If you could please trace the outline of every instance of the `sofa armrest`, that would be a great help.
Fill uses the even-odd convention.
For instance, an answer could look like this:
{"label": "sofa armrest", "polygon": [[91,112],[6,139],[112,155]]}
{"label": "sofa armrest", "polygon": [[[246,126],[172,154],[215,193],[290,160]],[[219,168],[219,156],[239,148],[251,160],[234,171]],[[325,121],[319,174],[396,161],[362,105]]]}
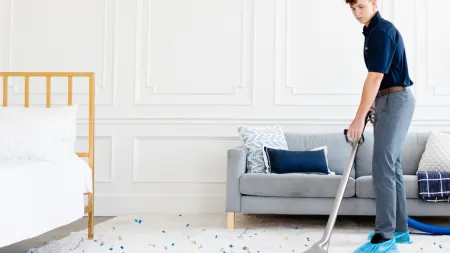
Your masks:
{"label": "sofa armrest", "polygon": [[237,147],[228,150],[227,155],[227,172],[226,195],[226,212],[240,212],[241,202],[241,194],[239,190],[239,182],[240,176],[246,173],[246,161],[247,153],[245,147]]}

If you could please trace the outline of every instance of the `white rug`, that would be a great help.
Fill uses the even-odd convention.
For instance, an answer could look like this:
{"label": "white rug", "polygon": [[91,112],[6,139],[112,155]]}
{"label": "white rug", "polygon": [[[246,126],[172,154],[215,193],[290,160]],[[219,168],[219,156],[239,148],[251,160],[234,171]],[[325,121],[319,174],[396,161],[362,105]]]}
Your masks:
{"label": "white rug", "polygon": [[[143,252],[147,253],[158,252],[166,253],[173,252],[181,253],[200,252],[211,253],[215,252],[220,253],[242,252],[247,253],[280,253],[303,252],[322,236],[326,222],[304,222],[300,224],[297,219],[286,216],[236,216],[236,230],[226,230],[226,215],[189,215],[173,214],[159,215],[147,214],[143,215],[117,217],[95,226],[95,240],[87,240],[87,229],[79,232],[74,232],[69,236],[58,241],[50,242],[40,248],[30,249],[27,253],[57,253],[69,252],[82,253],[113,252],[138,253]],[[337,224],[333,232],[329,253],[349,253],[368,241],[367,236],[373,229],[366,224],[346,222],[345,226]],[[450,252],[450,236],[429,236],[412,234],[413,243],[408,245],[398,244],[399,252],[416,253]]]}

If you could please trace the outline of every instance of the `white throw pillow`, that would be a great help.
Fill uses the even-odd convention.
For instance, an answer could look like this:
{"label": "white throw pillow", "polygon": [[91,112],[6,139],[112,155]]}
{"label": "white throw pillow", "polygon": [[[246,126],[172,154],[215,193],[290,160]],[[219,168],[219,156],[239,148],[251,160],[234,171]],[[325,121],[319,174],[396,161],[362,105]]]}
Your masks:
{"label": "white throw pillow", "polygon": [[238,126],[237,129],[240,137],[243,143],[247,150],[247,173],[270,173],[270,171],[266,168],[264,160],[263,149],[263,145],[270,148],[287,150],[288,148],[287,142],[285,138],[284,132],[279,124],[274,126],[264,127],[258,127]]}
{"label": "white throw pillow", "polygon": [[35,160],[56,161],[63,159],[75,153],[76,127],[77,106],[63,106],[65,107],[42,108],[6,107],[0,108],[0,159],[14,159]]}
{"label": "white throw pillow", "polygon": [[418,170],[416,174],[420,171],[433,171],[450,172],[450,134],[436,131],[432,131],[429,135],[425,148],[424,152],[419,163]]}
{"label": "white throw pillow", "polygon": [[316,148],[310,150],[312,151],[323,150],[324,150],[326,161],[328,171],[328,175],[335,175],[335,172],[333,172],[329,169],[328,156],[328,151],[327,146],[323,146],[319,147]]}

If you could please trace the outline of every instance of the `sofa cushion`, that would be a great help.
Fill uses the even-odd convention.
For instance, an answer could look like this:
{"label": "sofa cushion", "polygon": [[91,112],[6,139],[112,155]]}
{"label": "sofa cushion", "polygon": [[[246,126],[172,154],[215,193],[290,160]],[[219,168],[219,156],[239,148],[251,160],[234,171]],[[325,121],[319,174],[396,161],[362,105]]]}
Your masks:
{"label": "sofa cushion", "polygon": [[[241,194],[245,195],[279,197],[301,197],[324,198],[335,198],[342,176],[338,175],[321,175],[297,173],[283,174],[265,174],[245,173],[240,178],[240,184],[239,186]],[[344,192],[344,197],[351,197],[355,196],[355,179],[351,177],[348,180],[347,186]]]}
{"label": "sofa cushion", "polygon": [[[403,146],[402,159],[402,169],[404,175],[416,175],[421,157],[422,157],[428,137],[428,133],[408,133]],[[373,153],[374,137],[372,132],[367,131],[364,135],[365,139],[364,143],[358,147],[358,150],[355,158],[356,176],[357,177],[367,176],[372,175],[372,161]]]}
{"label": "sofa cushion", "polygon": [[[347,166],[348,159],[351,153],[352,147],[346,141],[344,133],[307,133],[289,132],[285,132],[286,140],[290,151],[291,150],[297,150],[301,151],[310,150],[317,147],[323,146],[327,146],[327,152],[328,166],[330,171],[335,172],[336,175],[343,175],[344,171]],[[351,177],[355,178],[356,173],[355,172],[354,164],[352,164],[352,169],[350,175]]]}
{"label": "sofa cushion", "polygon": [[[372,176],[361,176],[363,177],[358,177],[356,180],[356,196],[360,198],[375,198],[375,193],[373,187],[373,181]],[[404,175],[403,178],[405,186],[406,193],[406,197],[412,199],[417,199],[418,197],[418,177],[415,175]]]}

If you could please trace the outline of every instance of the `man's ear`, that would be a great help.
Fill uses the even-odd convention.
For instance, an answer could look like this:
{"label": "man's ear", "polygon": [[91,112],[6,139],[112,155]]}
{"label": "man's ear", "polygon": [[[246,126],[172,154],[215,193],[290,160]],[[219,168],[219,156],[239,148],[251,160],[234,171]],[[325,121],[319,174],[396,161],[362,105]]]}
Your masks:
{"label": "man's ear", "polygon": [[379,7],[377,5],[377,0],[371,0],[372,2],[372,6],[375,8]]}

